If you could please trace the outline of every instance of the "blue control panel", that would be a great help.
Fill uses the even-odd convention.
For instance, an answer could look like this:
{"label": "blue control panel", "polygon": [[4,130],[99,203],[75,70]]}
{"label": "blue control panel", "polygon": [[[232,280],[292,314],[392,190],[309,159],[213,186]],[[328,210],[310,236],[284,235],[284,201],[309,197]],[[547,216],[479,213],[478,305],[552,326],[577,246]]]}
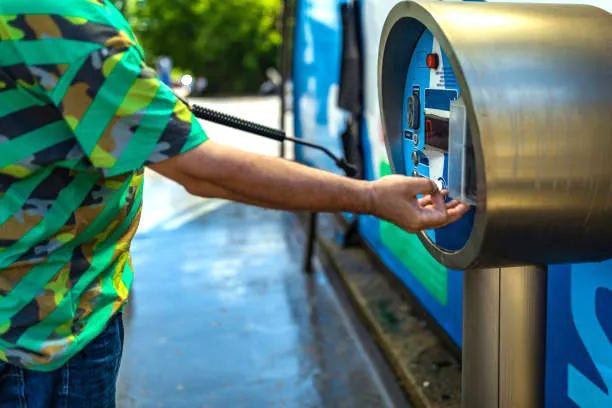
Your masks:
{"label": "blue control panel", "polygon": [[[407,175],[427,177],[435,181],[441,189],[448,189],[449,137],[449,125],[451,105],[461,94],[454,72],[440,46],[430,31],[426,30],[419,40],[412,55],[404,90],[403,125],[404,132],[403,149]],[[472,230],[474,209],[458,222],[434,231],[428,231],[428,235],[439,247],[451,251],[461,249],[467,241]]]}

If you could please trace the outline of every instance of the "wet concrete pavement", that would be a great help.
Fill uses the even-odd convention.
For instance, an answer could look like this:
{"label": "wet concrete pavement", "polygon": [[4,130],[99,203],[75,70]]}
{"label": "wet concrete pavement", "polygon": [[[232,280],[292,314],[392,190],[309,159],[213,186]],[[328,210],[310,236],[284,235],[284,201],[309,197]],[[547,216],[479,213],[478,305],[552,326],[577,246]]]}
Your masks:
{"label": "wet concrete pavement", "polygon": [[[148,172],[142,226],[133,244],[133,260],[136,273],[132,300],[126,314],[126,344],[119,382],[119,408],[191,407],[252,408],[280,407],[297,408],[387,407],[395,406],[368,355],[361,346],[353,329],[324,274],[319,271],[310,277],[301,273],[303,237],[294,215],[215,200],[205,200],[189,197],[180,187]],[[279,145],[268,145],[272,155]]]}

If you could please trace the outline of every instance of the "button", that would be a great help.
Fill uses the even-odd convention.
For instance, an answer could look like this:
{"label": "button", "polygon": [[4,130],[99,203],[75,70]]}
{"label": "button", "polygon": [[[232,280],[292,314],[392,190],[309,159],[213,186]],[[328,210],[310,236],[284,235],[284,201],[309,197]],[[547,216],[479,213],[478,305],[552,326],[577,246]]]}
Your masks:
{"label": "button", "polygon": [[414,169],[412,173],[413,178],[414,177],[418,177],[420,176],[418,170],[416,169]]}
{"label": "button", "polygon": [[443,190],[444,188],[444,187],[443,183],[439,180],[435,180],[435,184],[437,185],[438,190]]}
{"label": "button", "polygon": [[413,163],[415,166],[419,164],[419,156],[417,152],[413,152],[412,155],[412,159]]}
{"label": "button", "polygon": [[436,53],[432,53],[427,55],[426,60],[426,65],[431,69],[437,69],[439,65],[439,57]]}

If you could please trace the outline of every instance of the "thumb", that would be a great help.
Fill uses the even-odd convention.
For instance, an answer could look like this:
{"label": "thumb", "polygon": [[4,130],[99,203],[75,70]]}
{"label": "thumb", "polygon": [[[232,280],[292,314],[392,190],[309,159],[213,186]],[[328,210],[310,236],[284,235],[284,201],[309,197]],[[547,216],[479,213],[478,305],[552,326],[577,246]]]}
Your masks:
{"label": "thumb", "polygon": [[432,180],[426,177],[415,177],[411,179],[412,194],[416,196],[417,194],[427,195],[436,195],[439,191],[437,184]]}
{"label": "thumb", "polygon": [[428,178],[421,177],[417,179],[418,181],[417,185],[415,186],[415,190],[414,194],[417,195],[419,194],[428,195],[431,201],[431,205],[442,217],[446,216],[446,207],[443,194],[439,189],[438,184],[432,180]]}

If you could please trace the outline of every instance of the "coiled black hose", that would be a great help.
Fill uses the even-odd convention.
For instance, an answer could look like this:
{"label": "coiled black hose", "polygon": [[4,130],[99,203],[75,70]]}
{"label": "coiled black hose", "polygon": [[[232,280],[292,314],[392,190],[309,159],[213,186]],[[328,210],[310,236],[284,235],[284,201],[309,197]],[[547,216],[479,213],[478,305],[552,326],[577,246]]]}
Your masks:
{"label": "coiled black hose", "polygon": [[347,176],[352,177],[357,174],[358,169],[344,158],[339,158],[326,148],[322,146],[303,140],[287,137],[285,132],[255,123],[223,113],[216,111],[197,105],[191,105],[191,110],[197,118],[251,133],[281,142],[288,141],[313,148],[322,151],[333,160],[337,166],[345,172]]}

